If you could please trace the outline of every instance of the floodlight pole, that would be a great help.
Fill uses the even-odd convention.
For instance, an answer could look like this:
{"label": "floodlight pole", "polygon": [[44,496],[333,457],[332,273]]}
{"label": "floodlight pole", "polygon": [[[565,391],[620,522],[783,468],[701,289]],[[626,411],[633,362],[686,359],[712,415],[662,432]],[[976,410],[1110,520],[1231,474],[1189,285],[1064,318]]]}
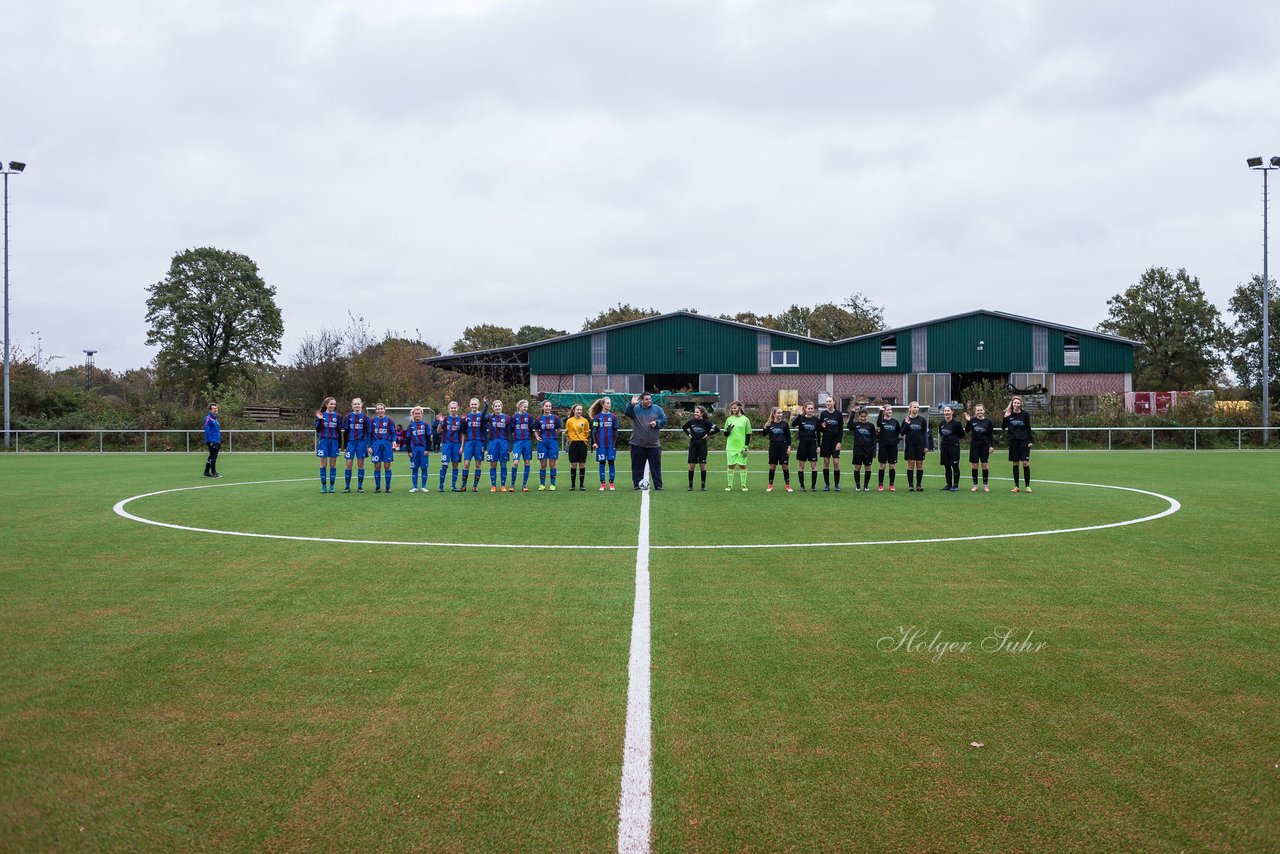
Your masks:
{"label": "floodlight pole", "polygon": [[9,257],[8,212],[9,208],[8,183],[10,171],[0,162],[0,170],[3,174],[3,253],[4,265],[3,288],[3,311],[4,317],[3,326],[4,340],[3,373],[4,446],[7,451],[10,446],[10,352],[11,348],[9,327],[10,323],[9,298]]}
{"label": "floodlight pole", "polygon": [[91,376],[94,365],[93,356],[99,351],[91,349],[86,349],[82,351],[86,354],[85,369],[85,390],[88,391],[91,387]]}
{"label": "floodlight pole", "polygon": [[1268,235],[1268,174],[1271,169],[1264,169],[1263,174],[1264,195],[1263,200],[1263,262],[1262,307],[1261,370],[1262,392],[1263,440],[1263,447],[1268,445],[1270,420],[1269,391],[1270,378],[1269,363],[1269,306]]}
{"label": "floodlight pole", "polygon": [[1268,173],[1274,169],[1280,169],[1280,157],[1271,157],[1269,165],[1264,164],[1261,157],[1248,159],[1249,168],[1263,173],[1263,248],[1262,295],[1261,380],[1262,390],[1262,438],[1264,448],[1268,443],[1269,437],[1270,415],[1269,387],[1270,381],[1269,352],[1269,318],[1270,284],[1268,264],[1268,210],[1269,204]]}

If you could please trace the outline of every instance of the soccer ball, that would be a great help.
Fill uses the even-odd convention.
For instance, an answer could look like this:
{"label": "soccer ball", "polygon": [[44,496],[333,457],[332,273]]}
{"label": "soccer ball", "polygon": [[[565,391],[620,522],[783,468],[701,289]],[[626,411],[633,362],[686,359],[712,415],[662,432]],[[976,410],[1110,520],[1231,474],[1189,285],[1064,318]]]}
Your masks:
{"label": "soccer ball", "polygon": [[643,479],[639,482],[639,486],[641,490],[647,490],[651,487],[648,479]]}

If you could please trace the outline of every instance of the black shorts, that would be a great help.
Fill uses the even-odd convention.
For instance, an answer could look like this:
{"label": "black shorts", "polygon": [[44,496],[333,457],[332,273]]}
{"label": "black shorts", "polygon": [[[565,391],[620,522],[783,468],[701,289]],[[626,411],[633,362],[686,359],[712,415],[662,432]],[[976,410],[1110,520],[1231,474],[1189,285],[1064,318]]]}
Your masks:
{"label": "black shorts", "polygon": [[830,436],[823,436],[820,441],[820,455],[824,458],[836,457],[838,459],[840,452],[836,450],[837,445],[841,444],[838,438]]}
{"label": "black shorts", "polygon": [[861,446],[855,445],[852,456],[852,461],[854,466],[864,465],[869,466],[874,462],[875,456],[875,448],[872,446]]}
{"label": "black shorts", "polygon": [[770,443],[768,452],[769,456],[769,465],[780,465],[789,466],[789,462],[790,446],[776,443]]}
{"label": "black shorts", "polygon": [[1008,460],[1015,462],[1022,462],[1029,461],[1031,446],[1029,442],[1014,439],[1010,439],[1009,446],[1009,453]]}
{"label": "black shorts", "polygon": [[943,445],[940,449],[940,462],[943,466],[954,465],[958,465],[960,461],[960,453],[961,449],[959,444],[953,445]]}
{"label": "black shorts", "polygon": [[989,459],[991,448],[989,445],[972,444],[970,447],[969,456],[970,463],[987,463]]}
{"label": "black shorts", "polygon": [[568,458],[570,463],[585,463],[587,458],[588,450],[588,446],[587,442],[573,441],[568,444]]}
{"label": "black shorts", "polygon": [[708,446],[706,439],[698,441],[691,441],[688,450],[688,464],[704,464],[707,462]]}
{"label": "black shorts", "polygon": [[881,465],[888,464],[896,464],[898,457],[898,447],[896,444],[890,445],[883,444],[879,446],[878,455],[878,460]]}
{"label": "black shorts", "polygon": [[904,449],[904,458],[908,461],[924,461],[926,453],[926,448],[923,444],[918,446],[907,444]]}
{"label": "black shorts", "polygon": [[797,443],[796,452],[796,459],[800,462],[817,462],[817,440],[801,440]]}

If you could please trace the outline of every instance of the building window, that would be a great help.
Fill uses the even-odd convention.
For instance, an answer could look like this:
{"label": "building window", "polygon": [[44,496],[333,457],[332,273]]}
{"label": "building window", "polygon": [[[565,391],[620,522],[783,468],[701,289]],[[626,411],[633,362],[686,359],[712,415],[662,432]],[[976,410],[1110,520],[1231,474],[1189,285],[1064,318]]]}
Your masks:
{"label": "building window", "polygon": [[773,350],[771,353],[771,367],[776,368],[794,368],[799,367],[799,355],[798,350]]}
{"label": "building window", "polygon": [[1030,389],[1043,388],[1045,393],[1052,393],[1052,374],[1039,372],[1031,373],[1011,373],[1009,382],[1017,389]]}
{"label": "building window", "polygon": [[1078,367],[1080,364],[1080,335],[1068,333],[1064,335],[1064,344],[1063,363],[1065,367]]}
{"label": "building window", "polygon": [[907,400],[915,400],[925,407],[932,409],[938,409],[942,404],[952,403],[951,390],[951,373],[922,373],[906,376],[906,382]]}
{"label": "building window", "polygon": [[594,374],[603,374],[607,372],[607,333],[596,333],[591,336],[591,372]]}
{"label": "building window", "polygon": [[716,406],[723,408],[736,398],[736,376],[732,374],[701,374],[699,378],[699,390],[705,392],[715,392],[720,396]]}
{"label": "building window", "polygon": [[767,373],[770,367],[771,341],[771,337],[769,333],[761,332],[757,334],[757,371],[760,373]]}
{"label": "building window", "polygon": [[1046,327],[1040,326],[1033,326],[1032,331],[1033,355],[1032,368],[1034,372],[1048,372],[1048,331]]}
{"label": "building window", "polygon": [[919,373],[928,372],[928,342],[927,331],[924,327],[913,330],[911,338],[912,346],[912,371]]}
{"label": "building window", "polygon": [[886,368],[895,368],[897,365],[897,346],[896,335],[882,335],[880,345],[881,367]]}
{"label": "building window", "polygon": [[605,378],[608,382],[604,388],[598,390],[603,391],[611,391],[617,393],[624,393],[637,394],[644,391],[644,375],[635,375],[610,375]]}
{"label": "building window", "polygon": [[573,374],[571,389],[565,389],[577,393],[589,393],[598,394],[606,392],[637,394],[643,392],[644,380],[643,375]]}

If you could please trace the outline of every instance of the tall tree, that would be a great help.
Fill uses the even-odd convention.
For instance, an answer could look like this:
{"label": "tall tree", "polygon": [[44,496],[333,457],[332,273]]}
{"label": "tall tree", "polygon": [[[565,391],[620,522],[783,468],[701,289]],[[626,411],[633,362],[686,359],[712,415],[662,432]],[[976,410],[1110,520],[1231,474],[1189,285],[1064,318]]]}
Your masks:
{"label": "tall tree", "polygon": [[841,307],[852,315],[855,319],[850,328],[855,330],[848,337],[873,333],[887,328],[883,306],[876,305],[869,297],[860,292],[855,292],[841,303]]}
{"label": "tall tree", "polygon": [[[1248,389],[1251,397],[1261,398],[1262,284],[1262,276],[1256,273],[1249,281],[1238,286],[1229,303],[1229,310],[1234,317],[1232,350],[1230,364],[1240,383]],[[1270,283],[1268,320],[1270,344],[1269,350],[1270,398],[1274,401],[1280,398],[1280,383],[1277,379],[1277,359],[1280,355],[1280,298],[1274,278]]]}
{"label": "tall tree", "polygon": [[1208,301],[1197,278],[1190,276],[1184,268],[1173,273],[1162,267],[1147,269],[1135,284],[1108,300],[1109,317],[1097,327],[1100,331],[1140,341],[1135,353],[1134,385],[1137,390],[1186,390],[1211,387],[1217,383],[1225,363],[1223,351],[1228,336],[1217,308]]}
{"label": "tall tree", "polygon": [[800,335],[808,335],[810,317],[813,310],[809,308],[794,304],[776,316],[774,328],[780,331]]}
{"label": "tall tree", "polygon": [[363,396],[366,404],[371,405],[380,401],[392,406],[421,404],[439,395],[442,370],[422,364],[421,359],[439,355],[438,350],[422,341],[398,337],[389,333],[384,339],[369,346],[351,358],[350,373],[353,387]]}
{"label": "tall tree", "polygon": [[843,339],[874,332],[881,328],[883,320],[882,310],[870,307],[881,316],[878,322],[866,314],[858,314],[843,307],[828,302],[814,307],[808,318],[809,335],[814,338],[831,341]]}
{"label": "tall tree", "polygon": [[532,325],[524,325],[516,331],[515,335],[517,344],[525,344],[562,336],[567,334],[567,331]]}
{"label": "tall tree", "polygon": [[462,337],[455,342],[452,349],[454,353],[466,352],[511,346],[518,343],[516,333],[509,328],[490,324],[480,324],[465,328]]}
{"label": "tall tree", "polygon": [[657,310],[650,308],[635,307],[628,304],[619,303],[618,305],[600,312],[596,317],[585,320],[582,331],[586,331],[611,325],[659,315]]}
{"label": "tall tree", "polygon": [[304,336],[285,375],[286,394],[293,400],[318,409],[326,396],[344,396],[349,384],[348,366],[349,360],[345,338],[341,331],[330,329],[322,329],[316,333],[309,333]]}
{"label": "tall tree", "polygon": [[147,303],[148,345],[158,345],[157,366],[161,379],[194,395],[248,375],[253,365],[266,363],[279,352],[283,328],[282,315],[275,301],[275,290],[264,282],[255,263],[246,255],[205,247],[176,253],[165,279],[149,287]]}
{"label": "tall tree", "polygon": [[727,314],[722,314],[718,316],[720,319],[733,321],[769,329],[776,328],[776,319],[771,315],[757,315],[755,312],[745,311],[731,315]]}

